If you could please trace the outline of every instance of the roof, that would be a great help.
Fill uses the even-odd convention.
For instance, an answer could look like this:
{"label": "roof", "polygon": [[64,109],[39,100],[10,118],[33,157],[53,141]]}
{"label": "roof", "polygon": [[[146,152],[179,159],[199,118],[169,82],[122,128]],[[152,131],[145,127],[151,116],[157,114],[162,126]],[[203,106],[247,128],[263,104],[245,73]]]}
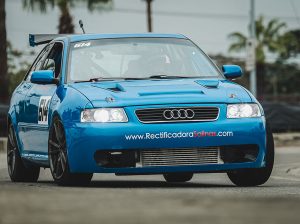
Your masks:
{"label": "roof", "polygon": [[178,34],[168,34],[150,33],[133,33],[129,34],[88,34],[74,35],[70,35],[69,37],[71,42],[83,41],[88,40],[98,39],[113,38],[140,38],[138,37],[144,38],[148,38],[146,37],[153,38],[172,38],[187,39],[184,35]]}
{"label": "roof", "polygon": [[133,33],[129,34],[29,34],[29,42],[30,46],[34,47],[35,46],[48,43],[55,39],[56,40],[61,40],[67,38],[69,38],[69,42],[74,42],[90,40],[118,38],[170,38],[187,39],[184,35],[178,34],[168,34],[148,33]]}

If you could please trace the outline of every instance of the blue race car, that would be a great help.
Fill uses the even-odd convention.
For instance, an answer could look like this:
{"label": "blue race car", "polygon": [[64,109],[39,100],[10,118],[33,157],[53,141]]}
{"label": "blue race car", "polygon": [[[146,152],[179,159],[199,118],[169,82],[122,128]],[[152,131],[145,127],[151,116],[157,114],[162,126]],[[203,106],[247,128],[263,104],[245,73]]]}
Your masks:
{"label": "blue race car", "polygon": [[273,167],[274,155],[273,137],[261,106],[251,93],[231,80],[242,75],[241,67],[234,65],[224,65],[220,71],[206,54],[189,39],[181,34],[95,34],[73,35],[30,35],[30,46],[46,44],[15,91],[12,96],[8,116],[8,146],[7,155],[8,171],[12,181],[37,182],[41,167],[50,168],[54,181],[60,185],[85,185],[91,181],[93,173],[114,173],[118,175],[162,174],[167,182],[185,182],[191,180],[194,173],[217,172],[226,172],[233,183],[239,186],[254,186],[264,184],[270,176]]}

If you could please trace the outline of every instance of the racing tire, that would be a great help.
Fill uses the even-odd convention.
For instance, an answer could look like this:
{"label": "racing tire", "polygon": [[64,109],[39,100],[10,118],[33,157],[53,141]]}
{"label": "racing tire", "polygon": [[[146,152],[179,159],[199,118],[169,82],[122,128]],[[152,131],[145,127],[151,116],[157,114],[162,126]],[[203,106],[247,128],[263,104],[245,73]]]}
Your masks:
{"label": "racing tire", "polygon": [[50,170],[53,178],[56,183],[61,186],[86,186],[90,183],[94,173],[74,173],[70,172],[67,154],[67,148],[64,128],[62,123],[57,116],[55,117],[50,128],[49,132],[48,151],[50,167]]}
{"label": "racing tire", "polygon": [[273,169],[274,159],[274,142],[272,133],[268,124],[267,123],[266,133],[267,137],[266,148],[266,156],[265,160],[266,164],[264,168],[250,169],[238,170],[226,173],[231,181],[236,185],[241,187],[245,187],[256,186],[261,185],[267,182],[267,181],[271,175]]}
{"label": "racing tire", "polygon": [[163,176],[166,182],[170,183],[174,183],[187,182],[191,180],[193,176],[193,173],[165,173],[167,174],[163,174]]}
{"label": "racing tire", "polygon": [[37,182],[40,172],[40,167],[27,165],[25,166],[20,154],[15,132],[12,124],[9,124],[8,131],[7,152],[7,161],[8,173],[12,182]]}

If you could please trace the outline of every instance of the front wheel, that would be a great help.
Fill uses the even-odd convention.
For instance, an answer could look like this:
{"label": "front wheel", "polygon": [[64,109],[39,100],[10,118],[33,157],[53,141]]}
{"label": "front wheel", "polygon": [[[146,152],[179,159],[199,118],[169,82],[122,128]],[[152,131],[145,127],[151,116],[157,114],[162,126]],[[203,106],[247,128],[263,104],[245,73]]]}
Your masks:
{"label": "front wheel", "polygon": [[163,174],[163,176],[167,183],[168,182],[176,182],[178,183],[183,182],[187,182],[191,180],[193,176],[193,173],[165,173],[167,174]]}
{"label": "front wheel", "polygon": [[273,136],[271,131],[268,125],[267,124],[266,136],[267,134],[266,151],[266,155],[265,160],[266,164],[264,168],[239,170],[228,172],[227,174],[229,178],[235,185],[244,187],[251,186],[256,186],[264,184],[268,180],[271,175],[273,167],[274,161],[274,145]]}
{"label": "front wheel", "polygon": [[16,182],[37,182],[39,175],[40,171],[40,167],[34,166],[25,166],[20,155],[15,132],[12,124],[10,124],[8,130],[7,154],[7,163],[8,171],[11,181]]}
{"label": "front wheel", "polygon": [[58,185],[67,186],[81,186],[88,185],[92,179],[93,173],[71,173],[69,167],[68,163],[67,150],[64,128],[62,122],[56,117],[55,117],[52,124],[50,128],[49,135],[48,149],[50,168],[52,176],[54,180]]}

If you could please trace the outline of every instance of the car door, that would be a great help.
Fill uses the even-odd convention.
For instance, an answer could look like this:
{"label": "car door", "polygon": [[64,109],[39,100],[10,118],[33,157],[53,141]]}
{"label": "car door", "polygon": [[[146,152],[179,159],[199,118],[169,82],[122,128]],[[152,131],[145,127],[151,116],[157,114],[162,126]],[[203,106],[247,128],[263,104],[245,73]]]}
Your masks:
{"label": "car door", "polygon": [[[26,97],[26,101],[25,110],[27,116],[26,133],[28,143],[25,150],[32,153],[48,155],[48,142],[49,126],[48,122],[49,114],[49,109],[52,97],[57,89],[57,84],[39,84],[31,83],[32,87],[28,92]],[[54,70],[55,76],[57,79],[60,75],[63,47],[63,43],[57,42],[52,45],[47,55],[42,62],[42,64],[39,70],[47,70],[51,69]]]}
{"label": "car door", "polygon": [[26,100],[27,94],[29,91],[33,86],[33,85],[30,81],[31,73],[41,67],[43,61],[49,52],[49,50],[50,46],[45,46],[35,60],[32,65],[21,84],[18,86],[14,94],[15,109],[16,117],[17,122],[18,134],[20,141],[20,149],[22,153],[26,147],[27,149],[28,147],[28,143],[29,143],[26,135],[26,131],[28,115],[25,110],[26,104]]}

